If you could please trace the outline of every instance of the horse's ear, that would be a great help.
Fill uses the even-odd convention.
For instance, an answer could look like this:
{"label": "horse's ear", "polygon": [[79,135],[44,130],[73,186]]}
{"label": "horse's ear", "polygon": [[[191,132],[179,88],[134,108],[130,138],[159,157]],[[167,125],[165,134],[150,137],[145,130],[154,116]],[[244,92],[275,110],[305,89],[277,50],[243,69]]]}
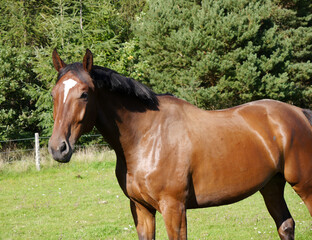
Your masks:
{"label": "horse's ear", "polygon": [[55,68],[58,72],[63,68],[67,66],[66,65],[62,59],[60,58],[58,53],[56,49],[55,48],[52,54],[53,63]]}
{"label": "horse's ear", "polygon": [[86,51],[85,55],[83,59],[83,67],[85,71],[90,72],[93,66],[93,57],[92,52],[88,49],[86,49]]}

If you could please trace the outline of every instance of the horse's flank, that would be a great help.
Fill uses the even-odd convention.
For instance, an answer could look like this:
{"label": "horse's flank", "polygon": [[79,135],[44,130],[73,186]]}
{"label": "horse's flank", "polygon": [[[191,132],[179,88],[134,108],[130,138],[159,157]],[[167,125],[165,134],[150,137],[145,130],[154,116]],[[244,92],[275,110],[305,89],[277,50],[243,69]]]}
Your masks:
{"label": "horse's flank", "polygon": [[[188,208],[212,206],[231,203],[242,199],[252,194],[262,188],[268,179],[278,173],[282,173],[284,164],[284,150],[287,144],[288,135],[293,131],[298,131],[298,129],[291,129],[282,124],[283,121],[301,121],[306,127],[306,131],[311,131],[306,119],[300,109],[283,103],[270,100],[264,100],[221,111],[203,111],[184,101],[170,96],[159,97],[159,111],[150,111],[132,116],[127,112],[128,119],[121,117],[123,122],[119,126],[121,135],[120,140],[123,147],[128,168],[127,176],[128,182],[126,192],[131,195],[140,191],[135,187],[150,189],[154,188],[155,194],[151,193],[147,196],[136,195],[136,200],[144,202],[146,197],[155,203],[160,201],[154,196],[163,191],[171,191],[175,195],[192,186],[193,190],[185,193],[187,197],[186,204]],[[158,176],[157,186],[153,182],[156,175]],[[160,211],[160,207],[156,203],[153,207]],[[179,184],[176,183],[177,179],[183,179]],[[170,185],[174,185],[176,189],[170,189]]]}

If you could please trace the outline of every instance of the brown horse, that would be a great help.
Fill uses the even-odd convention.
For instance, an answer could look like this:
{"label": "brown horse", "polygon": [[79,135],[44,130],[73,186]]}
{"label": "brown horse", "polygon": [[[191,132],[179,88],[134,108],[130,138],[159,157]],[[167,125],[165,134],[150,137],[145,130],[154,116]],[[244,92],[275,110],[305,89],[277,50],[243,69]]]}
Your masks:
{"label": "brown horse", "polygon": [[256,101],[232,108],[218,111],[204,111],[171,95],[157,95],[147,87],[110,69],[94,66],[92,53],[87,50],[82,63],[65,64],[54,49],[53,56],[54,66],[59,73],[57,83],[52,92],[54,103],[54,130],[49,142],[49,149],[54,159],[60,162],[70,161],[75,142],[83,134],[96,127],[115,151],[117,156],[116,175],[121,188],[130,201],[131,209],[139,239],[155,239],[155,216],[156,210],[162,214],[169,239],[187,239],[186,209],[216,206],[233,203],[260,191],[268,209],[277,226],[278,233],[281,239],[294,239],[295,224],[284,200],[284,186],[287,181],[300,196],[312,215],[312,112],[280,102],[271,100]]}

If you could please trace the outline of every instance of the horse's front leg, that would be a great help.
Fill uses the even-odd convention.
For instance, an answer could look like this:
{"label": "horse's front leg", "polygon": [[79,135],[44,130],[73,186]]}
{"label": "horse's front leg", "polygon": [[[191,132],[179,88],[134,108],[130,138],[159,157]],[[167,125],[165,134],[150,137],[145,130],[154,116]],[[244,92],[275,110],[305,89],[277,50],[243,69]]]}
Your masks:
{"label": "horse's front leg", "polygon": [[185,204],[180,202],[173,199],[169,199],[165,201],[162,201],[161,208],[161,213],[163,217],[165,223],[168,236],[169,240],[183,240],[187,239],[187,226],[186,211]]}
{"label": "horse's front leg", "polygon": [[130,205],[132,214],[138,234],[139,240],[150,240],[155,239],[155,216],[156,210],[148,209],[140,204],[131,200],[130,201]]}

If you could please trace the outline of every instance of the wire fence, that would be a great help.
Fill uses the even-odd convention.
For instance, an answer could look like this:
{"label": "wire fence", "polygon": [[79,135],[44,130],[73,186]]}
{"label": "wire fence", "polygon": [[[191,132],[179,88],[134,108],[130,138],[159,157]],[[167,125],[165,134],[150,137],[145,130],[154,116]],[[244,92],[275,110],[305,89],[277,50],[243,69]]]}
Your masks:
{"label": "wire fence", "polygon": [[[0,145],[8,145],[13,147],[7,147],[3,150],[0,149],[0,160],[8,162],[21,159],[25,155],[32,155],[37,158],[41,150],[46,150],[48,146],[48,140],[50,136],[38,136],[38,153],[36,153],[36,136],[32,137],[14,139],[6,140],[1,140]],[[98,139],[103,136],[99,134],[90,134],[88,135],[82,135],[80,140],[75,146],[75,151],[88,148],[92,146],[92,148],[96,148],[109,147],[108,143],[102,142],[104,143],[99,143]],[[21,148],[15,147],[16,144],[21,142],[27,142],[26,146],[32,146],[27,148]],[[90,139],[90,141],[86,141],[86,137]]]}

